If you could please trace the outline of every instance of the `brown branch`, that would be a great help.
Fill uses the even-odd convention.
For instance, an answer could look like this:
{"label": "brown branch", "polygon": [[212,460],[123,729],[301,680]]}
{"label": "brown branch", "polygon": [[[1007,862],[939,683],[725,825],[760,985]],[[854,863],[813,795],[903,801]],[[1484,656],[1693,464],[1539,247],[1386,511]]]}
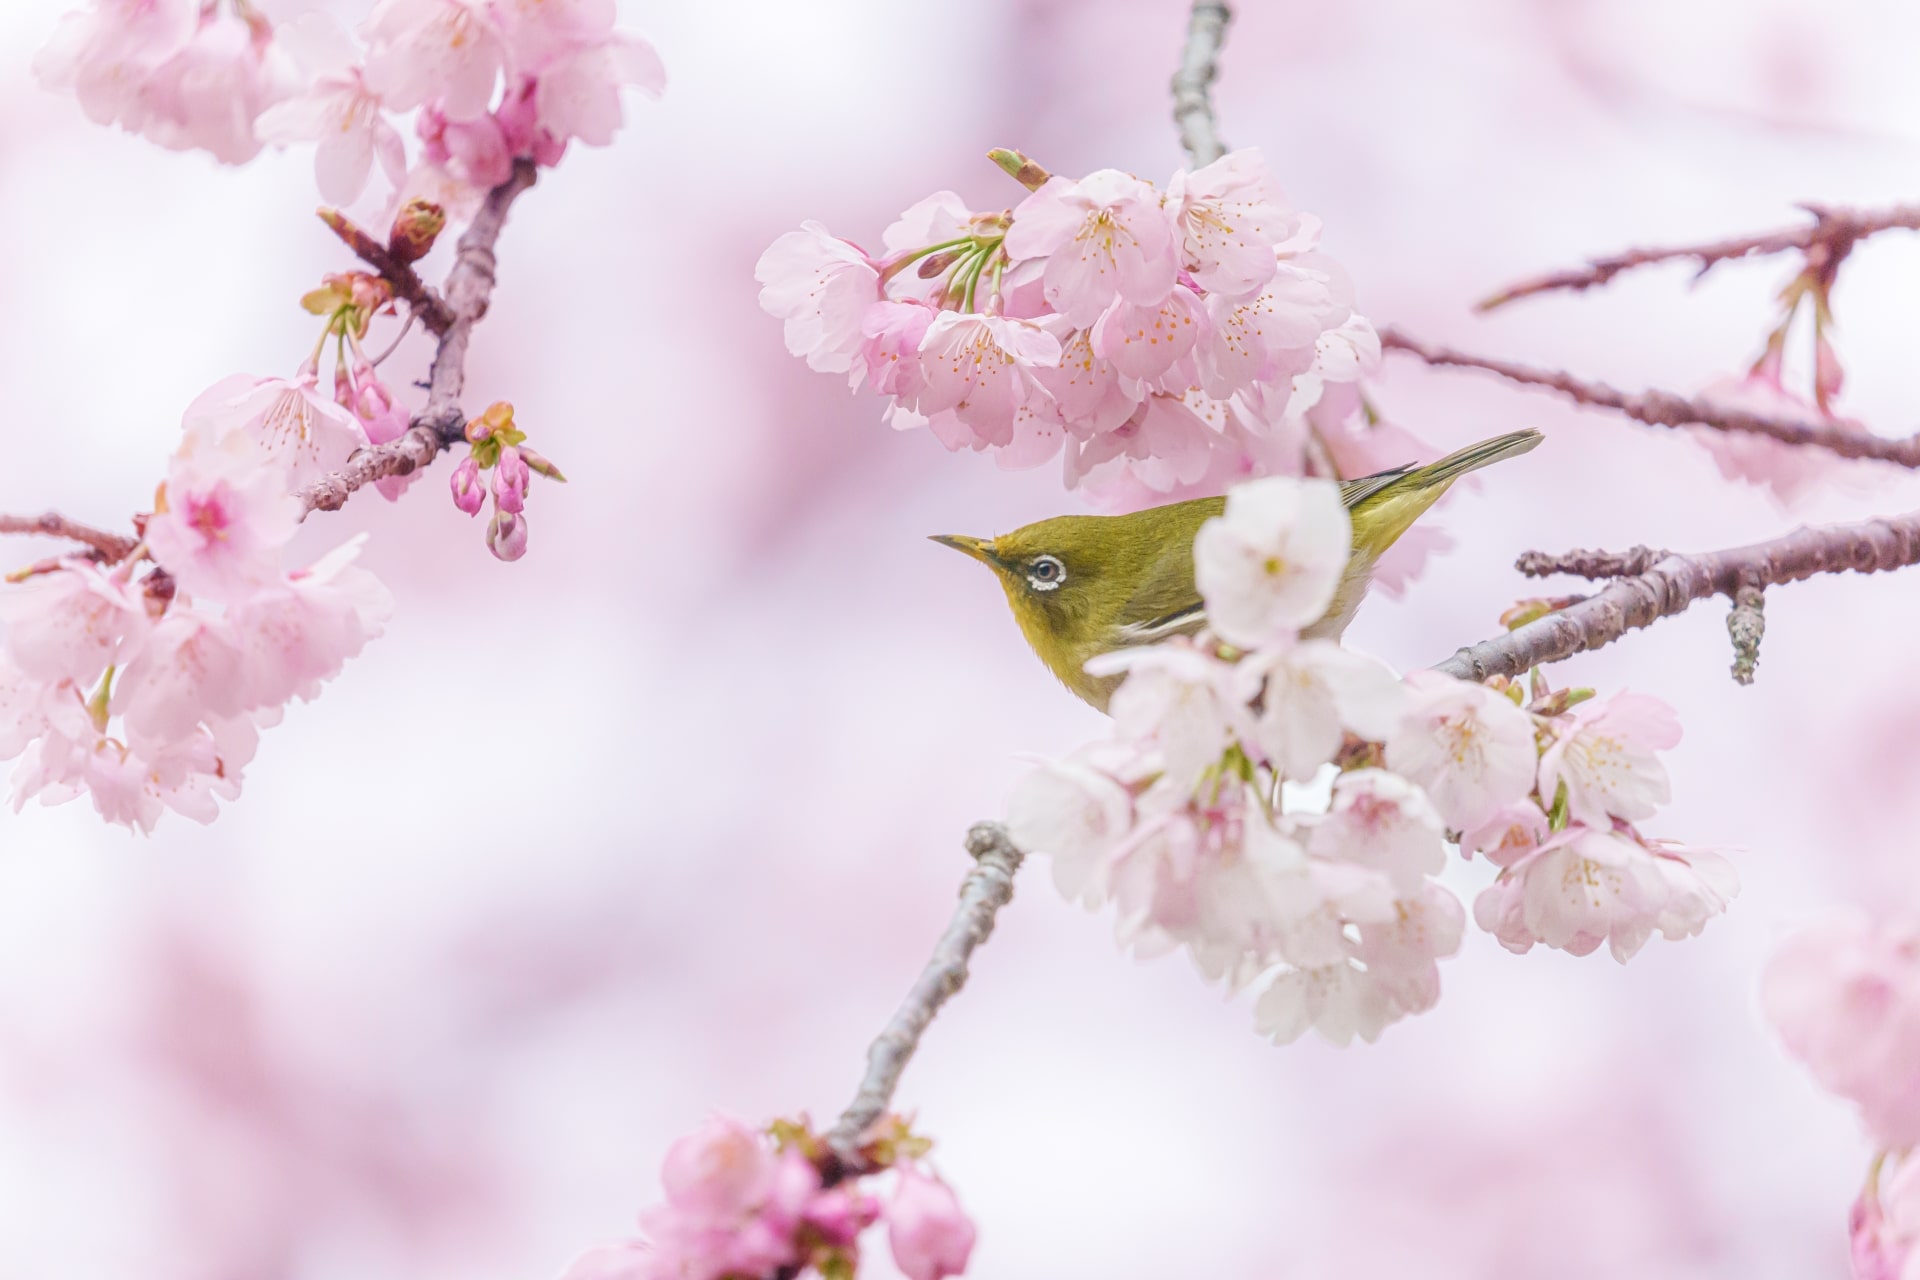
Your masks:
{"label": "brown branch", "polygon": [[447,303],[417,272],[412,265],[394,256],[387,246],[334,209],[322,208],[316,211],[322,221],[359,257],[391,285],[396,296],[405,300],[427,329],[437,335],[444,334],[455,319]]}
{"label": "brown branch", "polygon": [[1632,631],[1683,611],[1696,601],[1719,594],[1740,601],[1742,594],[1827,573],[1887,571],[1920,563],[1920,510],[1902,515],[1858,523],[1799,529],[1782,537],[1734,549],[1699,554],[1667,556],[1645,572],[1615,579],[1593,596],[1502,635],[1462,649],[1435,669],[1476,682],[1496,675],[1517,676],[1530,668],[1604,646]]}
{"label": "brown branch", "polygon": [[430,463],[437,454],[462,439],[465,421],[459,402],[463,388],[465,360],[473,326],[486,314],[495,281],[496,264],[495,247],[513,201],[536,181],[536,168],[531,161],[517,160],[510,180],[490,190],[474,219],[458,241],[456,259],[445,281],[444,300],[448,318],[430,369],[427,403],[401,438],[356,452],[342,469],[327,475],[297,493],[306,511],[339,509],[354,491],[381,478],[404,475]]}
{"label": "brown branch", "polygon": [[1219,135],[1210,90],[1218,72],[1218,60],[1233,15],[1229,5],[1218,0],[1195,0],[1192,6],[1187,37],[1182,52],[1180,66],[1172,78],[1173,118],[1180,135],[1181,142],[1195,169],[1210,163],[1224,155],[1226,148]]}
{"label": "brown branch", "polygon": [[1611,410],[1648,425],[1670,427],[1697,425],[1723,431],[1763,435],[1786,444],[1821,448],[1842,457],[1885,462],[1908,468],[1920,468],[1920,436],[1887,438],[1832,422],[1772,416],[1691,399],[1664,390],[1624,393],[1601,382],[1583,380],[1562,371],[1540,369],[1503,360],[1481,357],[1422,342],[1390,327],[1380,332],[1383,348],[1412,355],[1430,365],[1469,368],[1492,373],[1517,384],[1554,390],[1582,405]]}
{"label": "brown branch", "polygon": [[0,534],[18,534],[42,536],[78,543],[90,548],[106,563],[116,563],[131,553],[138,544],[137,539],[84,525],[53,512],[48,512],[38,516],[26,517],[0,514]]}
{"label": "brown branch", "polygon": [[1746,686],[1753,683],[1759,656],[1759,648],[1765,631],[1764,610],[1764,596],[1760,585],[1745,583],[1736,588],[1733,596],[1734,604],[1727,620],[1727,628],[1735,651],[1731,671],[1736,682]]}
{"label": "brown branch", "polygon": [[1859,240],[1889,229],[1920,230],[1920,205],[1905,205],[1879,211],[1863,211],[1814,205],[1802,205],[1814,220],[1808,225],[1767,233],[1688,246],[1632,249],[1616,254],[1590,259],[1584,267],[1545,274],[1518,282],[1476,304],[1476,310],[1489,311],[1523,297],[1559,290],[1579,291],[1608,283],[1618,274],[1647,265],[1683,259],[1698,262],[1696,280],[1720,263],[1752,256],[1798,251],[1807,255],[1809,270],[1830,275]]}
{"label": "brown branch", "polygon": [[1515,567],[1521,574],[1532,577],[1567,575],[1597,580],[1642,574],[1673,553],[1640,545],[1623,552],[1578,549],[1563,553],[1550,553],[1534,550],[1523,552],[1516,560]]}
{"label": "brown branch", "polygon": [[981,822],[968,831],[966,846],[976,863],[962,882],[957,909],[918,980],[869,1049],[867,1071],[853,1099],[827,1134],[828,1146],[843,1164],[856,1165],[862,1138],[888,1108],[900,1077],[939,1008],[966,982],[970,954],[991,935],[997,912],[1013,898],[1013,878],[1025,856],[999,823]]}

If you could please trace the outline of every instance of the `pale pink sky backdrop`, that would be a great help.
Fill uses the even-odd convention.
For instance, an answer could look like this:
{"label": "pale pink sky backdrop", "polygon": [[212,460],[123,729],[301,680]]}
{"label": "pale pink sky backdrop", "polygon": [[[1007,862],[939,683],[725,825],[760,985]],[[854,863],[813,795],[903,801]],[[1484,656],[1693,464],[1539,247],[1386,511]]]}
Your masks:
{"label": "pale pink sky backdrop", "polygon": [[[986,206],[1018,195],[981,153],[1012,144],[1069,173],[1112,164],[1163,180],[1179,160],[1164,93],[1186,17],[1174,0],[923,4],[622,5],[668,61],[666,101],[633,100],[617,146],[574,153],[517,207],[501,245],[500,291],[472,350],[470,410],[503,396],[573,482],[534,490],[529,558],[501,566],[445,498],[444,462],[396,509],[367,494],[302,533],[314,548],[371,529],[367,559],[400,599],[390,634],[265,739],[242,800],[210,829],[170,818],[152,841],[103,827],[81,804],[0,819],[0,1275],[105,1280],[542,1280],[654,1198],[661,1153],[708,1109],[831,1116],[948,913],[969,821],[997,814],[1024,751],[1063,751],[1101,729],[1027,654],[989,577],[923,535],[993,532],[1078,506],[1051,468],[1015,476],[879,424],[879,406],[793,360],[755,303],[752,263],[770,239],[809,216],[868,244],[908,202],[945,185]],[[1844,1215],[1868,1154],[1851,1116],[1780,1054],[1753,1010],[1758,965],[1785,929],[1834,904],[1909,904],[1919,895],[1911,619],[1920,615],[1920,576],[1825,580],[1773,593],[1758,685],[1733,686],[1721,609],[1708,607],[1567,666],[1558,676],[1660,694],[1687,725],[1659,835],[1741,846],[1742,898],[1697,941],[1653,944],[1632,962],[1505,953],[1478,931],[1444,971],[1441,1005],[1366,1047],[1270,1046],[1178,960],[1138,965],[1033,873],[901,1090],[982,1231],[974,1274],[995,1280],[1088,1275],[1836,1279],[1845,1274]],[[1692,292],[1677,266],[1478,320],[1469,303],[1509,278],[1638,242],[1704,238],[1790,222],[1795,202],[1911,199],[1920,152],[1919,11],[1891,3],[1245,3],[1218,89],[1226,138],[1261,148],[1355,278],[1364,312],[1431,337],[1615,380],[1687,391],[1757,355],[1784,261],[1725,268]],[[313,340],[297,296],[347,259],[314,219],[310,154],[269,155],[237,172],[91,126],[26,72],[61,0],[0,7],[0,378],[8,407],[0,507],[112,522],[147,503],[187,401],[225,373],[290,371]],[[1549,442],[1440,513],[1458,545],[1400,602],[1371,602],[1349,640],[1406,667],[1483,636],[1527,585],[1506,567],[1525,546],[1726,546],[1794,525],[1914,506],[1916,483],[1875,471],[1793,513],[1723,484],[1697,445],[1475,381],[1391,364],[1376,397],[1393,418],[1439,446],[1533,425]],[[1913,429],[1920,244],[1896,235],[1863,247],[1837,293],[1849,409],[1891,434]],[[1449,875],[1470,896],[1487,871]]]}

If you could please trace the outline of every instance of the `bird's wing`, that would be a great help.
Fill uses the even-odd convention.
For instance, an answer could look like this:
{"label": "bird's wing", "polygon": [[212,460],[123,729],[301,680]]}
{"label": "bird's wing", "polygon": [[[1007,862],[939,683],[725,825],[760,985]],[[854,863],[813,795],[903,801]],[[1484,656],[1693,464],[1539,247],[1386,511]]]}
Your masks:
{"label": "bird's wing", "polygon": [[1155,643],[1174,635],[1191,634],[1205,625],[1204,604],[1196,587],[1190,537],[1172,540],[1158,548],[1146,572],[1141,575],[1139,587],[1116,613],[1109,642],[1113,648]]}
{"label": "bird's wing", "polygon": [[1177,635],[1194,633],[1206,624],[1204,603],[1196,601],[1182,609],[1156,618],[1121,624],[1116,628],[1114,647],[1127,647],[1150,644]]}

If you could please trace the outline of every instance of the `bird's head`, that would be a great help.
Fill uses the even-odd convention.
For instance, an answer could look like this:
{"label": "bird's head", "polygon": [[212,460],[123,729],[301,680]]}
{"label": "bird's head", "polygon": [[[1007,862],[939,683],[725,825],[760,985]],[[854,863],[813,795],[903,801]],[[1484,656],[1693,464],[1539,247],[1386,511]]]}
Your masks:
{"label": "bird's head", "polygon": [[1111,565],[1103,552],[1099,517],[1069,516],[1039,522],[993,539],[946,535],[932,538],[989,566],[999,579],[1023,633],[1044,659],[1053,660],[1055,647],[1076,649],[1085,644],[1098,624],[1101,606],[1111,596],[1125,597],[1125,586],[1114,583]]}

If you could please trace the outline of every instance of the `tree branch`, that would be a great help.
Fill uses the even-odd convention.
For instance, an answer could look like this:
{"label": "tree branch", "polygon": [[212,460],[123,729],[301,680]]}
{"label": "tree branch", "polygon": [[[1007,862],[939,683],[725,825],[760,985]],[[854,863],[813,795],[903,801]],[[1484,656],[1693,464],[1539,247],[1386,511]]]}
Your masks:
{"label": "tree branch", "polygon": [[1554,390],[1580,404],[1611,410],[1648,425],[1670,427],[1697,425],[1719,430],[1763,435],[1790,445],[1818,447],[1842,457],[1885,462],[1908,468],[1920,468],[1920,436],[1888,438],[1833,422],[1779,417],[1703,402],[1658,389],[1628,394],[1600,382],[1583,380],[1562,371],[1541,369],[1506,361],[1476,356],[1444,347],[1424,343],[1391,327],[1379,332],[1383,348],[1408,353],[1430,365],[1469,368],[1492,373],[1514,383]]}
{"label": "tree branch", "polygon": [[1591,551],[1579,549],[1557,554],[1531,550],[1521,553],[1514,566],[1521,574],[1532,577],[1567,575],[1597,580],[1642,574],[1674,553],[1640,545],[1620,553],[1597,550]]}
{"label": "tree branch", "polygon": [[826,1135],[830,1147],[839,1159],[853,1167],[863,1136],[887,1110],[900,1077],[936,1013],[966,983],[970,954],[991,935],[997,912],[1013,898],[1013,878],[1025,856],[999,823],[981,822],[970,829],[965,846],[976,862],[961,884],[958,908],[910,993],[869,1048],[867,1071],[851,1103]]}
{"label": "tree branch", "polygon": [[396,296],[408,302],[414,313],[428,330],[437,335],[444,334],[453,322],[453,315],[445,300],[421,278],[411,263],[403,262],[393,256],[388,247],[334,209],[322,208],[316,212],[322,221],[357,255],[391,285]]}
{"label": "tree branch", "polygon": [[1233,15],[1229,5],[1218,0],[1195,0],[1191,11],[1188,32],[1179,67],[1171,81],[1174,120],[1184,148],[1196,169],[1220,158],[1227,150],[1219,134],[1209,90],[1218,73],[1217,62]]}
{"label": "tree branch", "polygon": [[1859,240],[1889,229],[1920,230],[1920,205],[1906,205],[1870,212],[1814,205],[1802,205],[1814,220],[1808,225],[1755,235],[1680,247],[1630,249],[1617,254],[1590,259],[1584,267],[1545,274],[1515,283],[1476,304],[1476,310],[1489,311],[1523,297],[1559,290],[1579,291],[1606,284],[1619,274],[1646,265],[1678,260],[1691,260],[1699,263],[1696,280],[1720,263],[1750,256],[1796,251],[1806,253],[1810,269],[1831,272]]}
{"label": "tree branch", "polygon": [[1883,572],[1920,563],[1920,510],[1897,516],[1858,523],[1799,529],[1783,537],[1729,550],[1689,555],[1668,555],[1643,573],[1617,578],[1593,596],[1502,635],[1462,649],[1435,669],[1462,679],[1478,681],[1497,675],[1517,676],[1530,668],[1604,646],[1632,631],[1685,611],[1693,602],[1715,595],[1728,596],[1747,609],[1741,626],[1748,627],[1762,589],[1823,574]]}
{"label": "tree branch", "polygon": [[38,516],[26,517],[0,514],[0,534],[20,534],[41,536],[75,542],[91,548],[106,563],[116,563],[131,553],[138,544],[137,539],[84,525],[53,512],[48,512]]}
{"label": "tree branch", "polygon": [[296,493],[306,511],[339,509],[354,491],[382,478],[409,474],[464,437],[465,418],[458,403],[463,389],[465,360],[473,326],[485,315],[495,283],[496,261],[495,246],[515,198],[534,184],[537,174],[533,161],[516,160],[511,178],[489,191],[478,213],[458,242],[455,262],[444,283],[444,300],[448,315],[431,368],[426,406],[413,418],[411,428],[396,440],[357,451],[340,471],[331,473]]}

